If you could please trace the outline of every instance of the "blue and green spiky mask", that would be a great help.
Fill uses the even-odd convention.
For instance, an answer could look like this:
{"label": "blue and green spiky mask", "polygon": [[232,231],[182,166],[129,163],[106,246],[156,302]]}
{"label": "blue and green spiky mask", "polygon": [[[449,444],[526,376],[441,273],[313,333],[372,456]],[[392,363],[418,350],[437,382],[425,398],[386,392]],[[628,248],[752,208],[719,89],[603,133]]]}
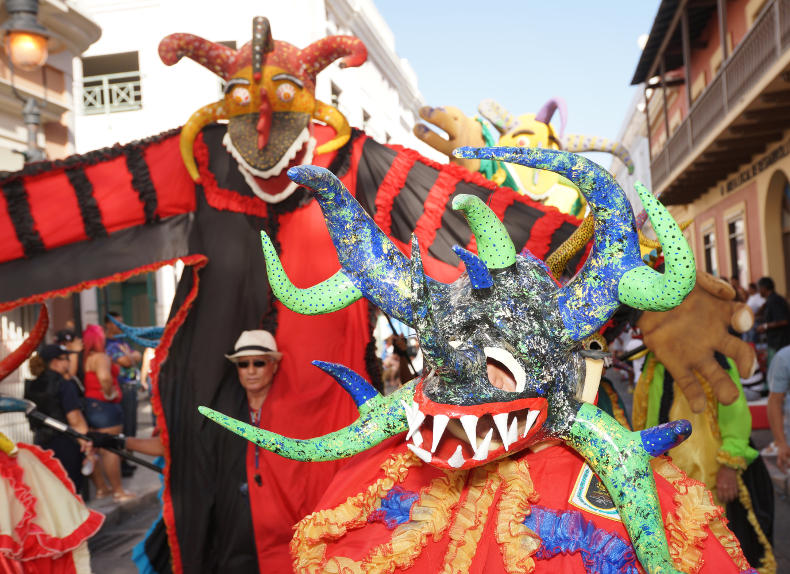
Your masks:
{"label": "blue and green spiky mask", "polygon": [[632,212],[623,191],[607,171],[580,156],[560,151],[529,148],[460,148],[455,155],[470,159],[495,159],[559,173],[573,182],[585,196],[595,218],[594,247],[582,270],[565,286],[558,286],[543,263],[528,252],[517,253],[502,223],[477,196],[456,195],[452,208],[463,212],[475,236],[478,254],[454,247],[467,271],[449,286],[424,275],[417,239],[413,237],[411,259],[398,250],[331,172],[314,166],[293,167],[288,173],[294,181],[312,189],[323,213],[342,268],[334,276],[311,288],[298,289],[289,281],[267,236],[262,237],[269,281],[275,294],[288,308],[303,314],[330,313],[365,297],[388,314],[416,328],[426,365],[422,375],[388,397],[380,396],[361,376],[338,364],[315,362],[347,389],[359,407],[360,416],[350,427],[313,439],[299,441],[261,430],[201,406],[201,413],[274,453],[298,460],[329,460],[355,455],[405,430],[409,448],[423,461],[445,469],[472,468],[506,456],[548,438],[560,438],[584,456],[609,489],[628,528],[641,561],[671,569],[664,536],[650,538],[639,533],[663,529],[648,459],[680,442],[690,431],[685,420],[638,433],[629,432],[594,406],[578,399],[586,375],[582,341],[602,326],[621,303],[643,310],[663,311],[680,304],[693,287],[696,276],[693,256],[675,221],[642,185],[637,188],[665,252],[666,272],[659,274],[642,263]]}

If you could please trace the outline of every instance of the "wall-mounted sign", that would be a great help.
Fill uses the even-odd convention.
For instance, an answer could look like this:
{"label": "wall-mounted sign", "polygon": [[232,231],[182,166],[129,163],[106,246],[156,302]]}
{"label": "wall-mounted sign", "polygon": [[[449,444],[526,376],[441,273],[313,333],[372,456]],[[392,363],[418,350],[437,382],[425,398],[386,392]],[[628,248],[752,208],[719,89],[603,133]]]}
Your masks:
{"label": "wall-mounted sign", "polygon": [[790,137],[769,153],[753,163],[720,186],[720,195],[724,195],[733,191],[738,188],[763,171],[784,157],[790,155]]}

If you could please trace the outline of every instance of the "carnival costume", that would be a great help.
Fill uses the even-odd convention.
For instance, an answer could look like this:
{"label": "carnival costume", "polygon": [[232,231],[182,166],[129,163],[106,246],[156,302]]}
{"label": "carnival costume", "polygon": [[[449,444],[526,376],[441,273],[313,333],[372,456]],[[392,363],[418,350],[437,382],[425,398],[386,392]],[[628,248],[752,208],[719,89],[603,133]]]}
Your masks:
{"label": "carnival costume", "polygon": [[[610,175],[584,158],[560,151],[516,148],[461,148],[459,157],[508,161],[561,173],[576,184],[588,201],[595,218],[594,247],[583,268],[570,283],[559,289],[543,263],[527,251],[518,256],[504,226],[479,198],[463,194],[453,197],[453,207],[464,214],[476,239],[477,255],[459,246],[454,247],[467,272],[449,286],[425,275],[418,239],[412,239],[410,260],[402,254],[329,171],[310,166],[289,169],[289,176],[312,189],[322,209],[342,270],[323,282],[306,289],[293,287],[269,239],[262,235],[271,287],[286,307],[304,314],[322,314],[340,310],[363,297],[417,330],[427,366],[422,375],[388,397],[380,396],[362,377],[342,365],[316,362],[350,393],[359,407],[359,419],[344,429],[310,440],[291,439],[244,423],[203,406],[201,413],[266,450],[297,460],[331,460],[355,455],[404,432],[412,455],[394,453],[381,465],[384,476],[366,471],[368,487],[346,501],[344,509],[315,514],[301,522],[292,546],[296,563],[305,571],[392,571],[413,566],[421,548],[449,560],[457,552],[485,561],[494,548],[472,546],[476,536],[466,530],[482,528],[488,515],[486,501],[448,514],[460,499],[500,497],[497,541],[502,563],[509,572],[533,570],[531,561],[569,553],[580,554],[582,569],[601,570],[604,556],[625,539],[617,535],[599,546],[591,543],[582,548],[567,539],[558,548],[534,543],[552,522],[573,520],[599,542],[605,533],[561,506],[532,513],[533,496],[519,467],[519,452],[550,439],[560,439],[579,453],[605,486],[631,540],[621,551],[632,550],[644,569],[651,572],[695,571],[703,567],[750,571],[734,539],[719,521],[709,494],[701,487],[686,511],[702,513],[692,524],[698,535],[681,532],[682,548],[674,553],[668,543],[650,460],[685,439],[691,429],[685,420],[635,433],[628,431],[596,407],[579,399],[585,376],[585,353],[578,344],[602,326],[622,302],[639,309],[664,310],[679,305],[694,285],[694,258],[676,223],[644,187],[637,188],[665,250],[667,273],[660,274],[642,264],[634,224],[625,195]],[[369,519],[387,521],[390,508],[396,510],[389,524],[405,518],[382,547],[351,539],[354,530],[367,527]],[[393,487],[408,479],[409,467],[429,463],[434,474],[430,483],[424,477],[393,492]],[[338,556],[326,557],[326,538],[349,543]],[[687,544],[704,545],[703,554],[690,566]],[[517,486],[516,491],[499,493],[501,484]],[[728,550],[710,535],[719,530]],[[691,481],[680,486],[683,491],[699,485]],[[382,511],[370,517],[365,508]],[[434,572],[439,561],[427,560]],[[489,376],[506,383],[492,385]],[[434,544],[424,547],[429,533]],[[636,568],[623,562],[620,569]]]}

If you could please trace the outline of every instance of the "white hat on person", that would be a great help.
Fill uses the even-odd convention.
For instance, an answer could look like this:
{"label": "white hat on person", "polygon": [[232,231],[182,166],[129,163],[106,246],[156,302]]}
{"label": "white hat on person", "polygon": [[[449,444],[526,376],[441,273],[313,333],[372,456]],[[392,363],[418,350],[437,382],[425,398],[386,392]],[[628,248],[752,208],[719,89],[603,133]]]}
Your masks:
{"label": "white hat on person", "polygon": [[282,359],[282,353],[277,351],[277,345],[273,336],[270,332],[263,330],[248,330],[241,333],[234,346],[234,352],[229,355],[225,355],[227,359],[235,362],[238,358],[260,355],[272,356],[278,360]]}

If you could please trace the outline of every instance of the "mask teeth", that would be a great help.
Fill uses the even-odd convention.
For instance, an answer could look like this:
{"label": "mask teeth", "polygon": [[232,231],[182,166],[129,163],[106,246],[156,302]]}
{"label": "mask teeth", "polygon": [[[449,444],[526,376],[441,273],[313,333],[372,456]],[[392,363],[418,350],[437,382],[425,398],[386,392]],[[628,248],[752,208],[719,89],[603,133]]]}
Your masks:
{"label": "mask teeth", "polygon": [[[400,401],[404,409],[409,427],[409,431],[405,440],[409,440],[414,434],[418,432],[421,425],[425,418],[425,414],[420,411],[417,403],[413,401],[410,405],[404,401]],[[422,441],[421,436],[420,438],[420,444]]]}
{"label": "mask teeth", "polygon": [[534,424],[539,414],[540,410],[530,410],[526,418],[525,429],[522,438],[526,437],[529,432]]}
{"label": "mask teeth", "polygon": [[460,422],[466,433],[470,444],[472,445],[473,450],[477,451],[477,439],[476,430],[478,419],[478,417],[473,415],[465,415],[460,417]]}
{"label": "mask teeth", "polygon": [[452,456],[448,460],[448,464],[453,468],[460,468],[465,462],[462,452],[462,446],[458,445],[455,451]]}
{"label": "mask teeth", "polygon": [[474,455],[473,460],[481,461],[487,458],[491,440],[493,435],[493,429],[489,429],[488,433],[486,435],[483,440],[475,451]]}
{"label": "mask teeth", "polygon": [[432,459],[432,454],[429,452],[419,447],[412,444],[407,444],[407,447],[419,458],[426,463],[430,463]]}
{"label": "mask teeth", "polygon": [[433,438],[432,442],[431,451],[435,453],[442,436],[446,428],[449,421],[449,416],[439,414],[434,416]]}

